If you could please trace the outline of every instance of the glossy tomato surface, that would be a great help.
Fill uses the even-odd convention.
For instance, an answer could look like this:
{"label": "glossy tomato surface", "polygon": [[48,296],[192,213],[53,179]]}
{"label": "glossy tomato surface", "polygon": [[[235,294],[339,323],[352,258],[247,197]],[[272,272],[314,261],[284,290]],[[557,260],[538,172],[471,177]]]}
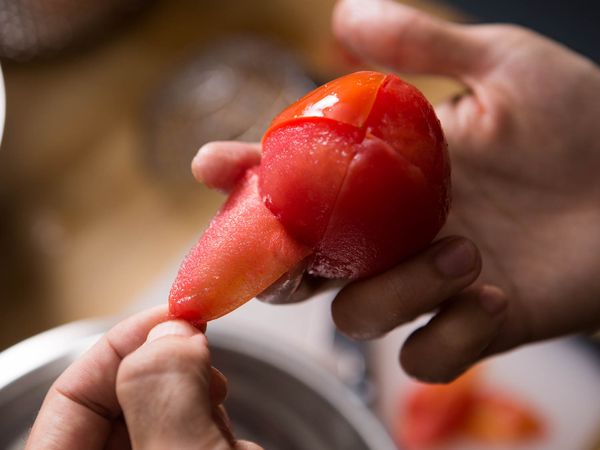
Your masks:
{"label": "glossy tomato surface", "polygon": [[280,125],[296,118],[314,117],[328,118],[340,123],[352,125],[358,128],[362,128],[370,113],[381,86],[386,78],[385,74],[374,72],[356,72],[329,82],[311,92],[287,108],[276,117],[271,124],[270,131]]}

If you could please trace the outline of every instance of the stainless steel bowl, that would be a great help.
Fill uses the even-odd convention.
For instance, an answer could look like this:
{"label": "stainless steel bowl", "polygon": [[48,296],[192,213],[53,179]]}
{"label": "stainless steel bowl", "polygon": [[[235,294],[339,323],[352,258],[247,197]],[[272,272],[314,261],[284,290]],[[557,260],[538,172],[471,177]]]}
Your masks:
{"label": "stainless steel bowl", "polygon": [[[356,395],[328,372],[301,355],[244,333],[209,332],[214,365],[226,374],[231,383],[227,406],[237,435],[260,443],[267,450],[275,449],[296,450],[330,450],[334,449],[355,450],[392,450],[396,448],[381,425]],[[63,326],[22,342],[0,354],[0,448],[20,448],[44,396],[54,379],[79,355],[101,336],[109,326],[109,322],[89,321]]]}

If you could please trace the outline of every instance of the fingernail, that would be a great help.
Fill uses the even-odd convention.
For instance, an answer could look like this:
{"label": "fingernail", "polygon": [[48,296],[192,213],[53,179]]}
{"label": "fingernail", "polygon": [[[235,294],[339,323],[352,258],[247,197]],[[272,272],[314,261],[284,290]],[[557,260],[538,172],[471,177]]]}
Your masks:
{"label": "fingernail", "polygon": [[499,288],[495,286],[484,286],[481,291],[479,295],[479,301],[482,308],[491,315],[496,315],[500,313],[505,310],[508,304],[507,299],[503,291]]}
{"label": "fingernail", "polygon": [[434,257],[434,262],[438,270],[445,276],[455,278],[463,276],[471,272],[475,267],[478,257],[477,251],[473,243],[465,239],[454,239],[444,245]]}
{"label": "fingernail", "polygon": [[346,332],[342,332],[352,339],[360,341],[379,339],[380,338],[387,334],[385,331],[377,330],[354,330]]}
{"label": "fingernail", "polygon": [[164,322],[157,325],[149,332],[146,342],[152,342],[160,338],[167,336],[177,336],[190,337],[200,333],[199,330],[188,323],[180,320],[173,320]]}
{"label": "fingernail", "polygon": [[206,151],[205,149],[208,144],[205,144],[198,149],[192,160],[192,166],[198,163],[203,156]]}
{"label": "fingernail", "polygon": [[346,0],[345,4],[350,7],[350,11],[349,11],[352,15],[351,19],[358,21],[363,21],[367,20],[371,17],[377,18],[381,8],[383,2],[380,0]]}
{"label": "fingernail", "polygon": [[214,152],[214,147],[212,143],[208,143],[200,147],[194,156],[191,163],[192,172],[196,178],[202,181],[206,173],[211,171],[211,159],[209,155]]}

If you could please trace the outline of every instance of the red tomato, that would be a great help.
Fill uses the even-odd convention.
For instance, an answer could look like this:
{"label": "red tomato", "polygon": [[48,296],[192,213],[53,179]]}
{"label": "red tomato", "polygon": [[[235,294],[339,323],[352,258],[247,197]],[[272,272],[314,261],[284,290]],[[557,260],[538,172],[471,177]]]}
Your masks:
{"label": "red tomato", "polygon": [[450,171],[446,145],[440,125],[431,106],[420,92],[394,75],[384,75],[374,72],[359,72],[326,84],[287,109],[277,117],[263,139],[263,159],[260,170],[260,189],[267,206],[281,221],[292,235],[306,244],[316,246],[315,258],[309,268],[310,273],[329,278],[357,278],[381,272],[427,245],[435,236],[445,221],[449,205],[449,189]]}
{"label": "red tomato", "polygon": [[442,130],[431,106],[419,91],[395,76],[371,72],[359,72],[335,80],[317,89],[286,109],[275,119],[263,138],[263,158],[256,175],[246,178],[184,262],[170,295],[171,312],[174,316],[197,321],[211,320],[227,312],[263,291],[267,286],[308,256],[309,272],[331,278],[357,278],[380,272],[426,246],[435,236],[445,221],[449,203],[449,162]]}

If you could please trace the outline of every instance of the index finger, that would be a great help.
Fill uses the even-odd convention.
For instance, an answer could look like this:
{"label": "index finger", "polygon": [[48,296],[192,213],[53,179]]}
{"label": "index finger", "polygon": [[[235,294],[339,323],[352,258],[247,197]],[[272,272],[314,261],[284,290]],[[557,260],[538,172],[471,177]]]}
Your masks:
{"label": "index finger", "polygon": [[159,323],[167,320],[167,307],[161,306],[137,314],[117,324],[78,360],[67,369],[55,382],[50,389],[39,412],[26,445],[26,449],[68,450],[85,448],[91,450],[103,448],[112,428],[112,421],[121,414],[115,391],[117,370],[123,358],[143,344],[150,330]]}
{"label": "index finger", "polygon": [[478,249],[470,240],[458,237],[448,237],[437,242],[427,249],[386,272],[368,279],[355,281],[344,288],[332,303],[332,313],[334,321],[339,329],[346,334],[356,339],[369,339],[381,336],[395,328],[439,307],[444,301],[460,292],[475,281],[481,269],[481,261]]}

